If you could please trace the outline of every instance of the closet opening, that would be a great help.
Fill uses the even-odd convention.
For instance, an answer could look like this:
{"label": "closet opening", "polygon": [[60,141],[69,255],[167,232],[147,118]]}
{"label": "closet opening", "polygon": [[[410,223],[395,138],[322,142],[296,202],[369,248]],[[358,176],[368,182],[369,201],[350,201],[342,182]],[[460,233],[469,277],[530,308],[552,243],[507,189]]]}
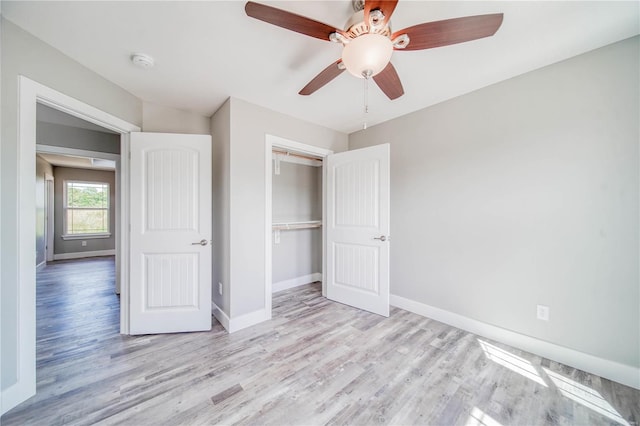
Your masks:
{"label": "closet opening", "polygon": [[325,179],[324,158],[334,152],[321,148],[267,135],[266,152],[267,163],[266,172],[266,254],[265,295],[267,316],[271,319],[272,293],[319,281],[323,283],[323,296],[326,292],[323,277],[325,266],[324,258],[325,236],[324,226],[325,210]]}

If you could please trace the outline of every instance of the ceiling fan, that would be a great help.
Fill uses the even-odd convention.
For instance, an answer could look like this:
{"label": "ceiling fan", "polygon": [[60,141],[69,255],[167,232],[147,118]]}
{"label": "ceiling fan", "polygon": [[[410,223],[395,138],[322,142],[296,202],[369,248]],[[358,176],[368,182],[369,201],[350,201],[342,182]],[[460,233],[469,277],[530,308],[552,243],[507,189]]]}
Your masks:
{"label": "ceiling fan", "polygon": [[384,93],[392,100],[404,95],[404,91],[398,75],[390,61],[393,50],[421,50],[461,43],[494,35],[502,23],[503,13],[471,16],[424,23],[393,32],[390,27],[390,18],[399,0],[352,0],[355,12],[342,30],[306,17],[270,6],[250,1],[246,3],[245,10],[248,16],[296,32],[343,45],[342,57],[323,70],[300,91],[299,95],[310,95],[340,75],[345,69],[356,77],[368,79],[372,78]]}

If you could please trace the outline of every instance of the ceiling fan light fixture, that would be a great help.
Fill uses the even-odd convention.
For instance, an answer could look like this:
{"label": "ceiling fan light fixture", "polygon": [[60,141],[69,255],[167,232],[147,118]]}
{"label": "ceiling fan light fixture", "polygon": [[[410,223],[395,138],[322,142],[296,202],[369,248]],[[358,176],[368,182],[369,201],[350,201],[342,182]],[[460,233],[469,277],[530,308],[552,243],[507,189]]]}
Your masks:
{"label": "ceiling fan light fixture", "polygon": [[391,41],[388,37],[378,34],[364,34],[354,39],[348,44],[344,46],[342,54],[342,60],[347,70],[353,75],[359,78],[366,78],[377,75],[386,67],[390,60],[393,52],[393,45]]}

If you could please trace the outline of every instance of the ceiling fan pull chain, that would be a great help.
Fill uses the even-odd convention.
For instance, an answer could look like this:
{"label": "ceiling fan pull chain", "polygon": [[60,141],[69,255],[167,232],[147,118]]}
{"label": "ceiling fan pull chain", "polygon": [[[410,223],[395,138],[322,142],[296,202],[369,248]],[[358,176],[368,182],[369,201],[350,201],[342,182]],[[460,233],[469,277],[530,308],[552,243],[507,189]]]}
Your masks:
{"label": "ceiling fan pull chain", "polygon": [[369,77],[365,75],[364,82],[363,93],[364,115],[363,130],[367,130],[367,115],[369,112],[368,90],[369,86]]}
{"label": "ceiling fan pull chain", "polygon": [[370,79],[366,78],[364,80],[364,110],[365,114],[368,114],[369,113],[368,94],[368,84],[369,80]]}

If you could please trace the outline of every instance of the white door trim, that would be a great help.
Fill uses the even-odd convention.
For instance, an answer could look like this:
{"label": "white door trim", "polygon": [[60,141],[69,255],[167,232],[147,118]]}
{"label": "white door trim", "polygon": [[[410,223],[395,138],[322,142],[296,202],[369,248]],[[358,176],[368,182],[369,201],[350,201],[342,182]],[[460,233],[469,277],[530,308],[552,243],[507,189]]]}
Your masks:
{"label": "white door trim", "polygon": [[100,159],[116,161],[120,159],[120,154],[102,152],[72,148],[48,145],[44,144],[36,144],[36,151],[39,153],[54,154],[65,155],[69,155],[83,157],[99,158]]}
{"label": "white door trim", "polygon": [[[290,140],[276,136],[266,134],[265,137],[265,286],[265,302],[266,320],[271,319],[272,315],[272,208],[272,168],[273,164],[272,157],[272,149],[276,147],[300,153],[318,156],[323,158],[333,153],[334,151]],[[323,276],[325,276],[325,242],[324,219],[326,217],[325,206],[325,181],[326,171],[324,166],[322,178],[323,182],[323,228],[322,235],[323,271]],[[325,284],[323,279],[323,296],[325,293]]]}
{"label": "white door trim", "polygon": [[[32,258],[35,251],[35,190],[36,120],[36,104],[40,103],[117,132],[121,134],[121,153],[128,153],[128,140],[126,135],[132,131],[140,131],[139,127],[23,76],[19,76],[18,85],[18,166],[19,174],[17,178],[18,189],[16,206],[19,210],[17,227],[18,235],[16,251],[17,274],[18,286],[17,290],[18,308],[17,329],[18,341],[17,372],[18,382],[2,391],[2,412],[4,413],[35,393],[35,263]],[[122,327],[128,327],[128,318],[122,314],[127,312],[128,296],[124,290],[121,301],[121,332],[127,332]],[[122,218],[128,223],[127,209],[128,189],[123,178],[121,210]],[[127,269],[123,267],[121,273],[123,287],[128,291]],[[121,236],[120,247],[127,248],[126,234],[121,226],[120,232]],[[121,251],[123,260],[127,258],[128,252]],[[123,175],[127,175],[128,169],[123,166]]]}

